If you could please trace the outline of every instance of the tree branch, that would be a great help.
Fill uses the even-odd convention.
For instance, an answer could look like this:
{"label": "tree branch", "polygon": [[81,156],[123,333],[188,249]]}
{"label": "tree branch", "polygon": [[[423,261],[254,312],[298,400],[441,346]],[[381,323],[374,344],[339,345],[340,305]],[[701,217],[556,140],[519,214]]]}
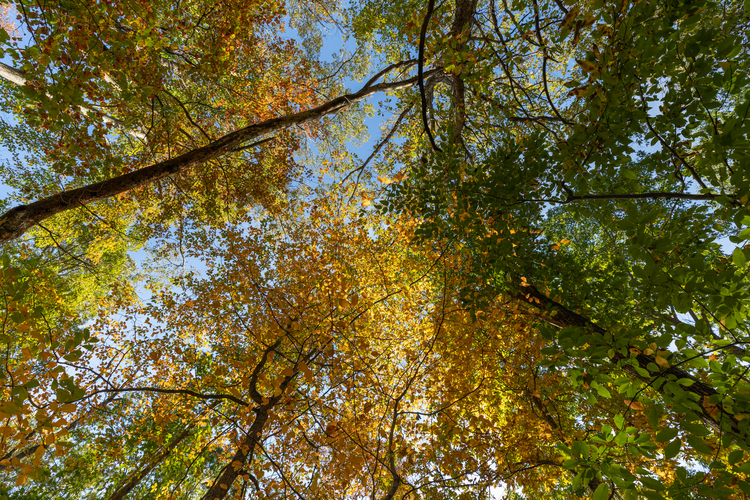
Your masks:
{"label": "tree branch", "polygon": [[424,128],[427,134],[432,147],[436,151],[443,152],[436,144],[428,123],[427,110],[427,101],[425,93],[424,74],[423,68],[424,64],[424,54],[426,34],[429,23],[434,7],[434,0],[429,0],[428,5],[427,12],[423,21],[420,34],[418,61],[418,77],[417,75],[421,99],[422,116]]}
{"label": "tree branch", "polygon": [[[102,200],[183,172],[230,153],[241,144],[261,136],[337,113],[366,98],[380,92],[400,90],[413,86],[420,78],[414,77],[402,81],[383,83],[364,88],[355,93],[340,96],[309,110],[267,120],[248,126],[224,136],[204,146],[185,153],[179,156],[103,181],[53,195],[30,204],[17,206],[0,216],[0,243],[5,243],[21,236],[29,229],[43,220],[81,205]],[[423,74],[431,74],[439,70],[433,69]]]}
{"label": "tree branch", "polygon": [[[115,127],[122,130],[132,136],[141,140],[146,138],[145,134],[132,130],[125,125],[125,123],[118,119],[110,116],[100,111],[81,105],[76,106],[83,115],[100,117],[106,123],[112,124]],[[0,77],[18,86],[22,87],[27,85],[28,80],[25,73],[12,67],[0,62]],[[51,94],[45,93],[48,97],[52,98]]]}

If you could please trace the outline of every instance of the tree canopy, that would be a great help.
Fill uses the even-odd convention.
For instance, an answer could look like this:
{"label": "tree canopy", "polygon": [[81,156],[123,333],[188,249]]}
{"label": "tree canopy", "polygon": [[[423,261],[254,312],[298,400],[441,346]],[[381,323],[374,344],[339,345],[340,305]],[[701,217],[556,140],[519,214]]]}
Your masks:
{"label": "tree canopy", "polygon": [[[0,498],[13,499],[413,499],[568,498],[619,499],[750,498],[750,1],[611,0],[293,1],[18,0],[0,9],[0,136],[4,150],[0,212]],[[375,122],[382,131],[368,143],[367,126]],[[326,59],[331,42],[341,51]]]}

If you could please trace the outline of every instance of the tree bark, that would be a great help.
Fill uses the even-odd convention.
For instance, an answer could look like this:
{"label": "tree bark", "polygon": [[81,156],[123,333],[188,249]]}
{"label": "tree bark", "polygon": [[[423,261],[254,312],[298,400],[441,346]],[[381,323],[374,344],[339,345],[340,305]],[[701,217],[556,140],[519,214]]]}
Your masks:
{"label": "tree bark", "polygon": [[[30,204],[17,206],[0,216],[0,243],[5,243],[19,237],[36,224],[52,216],[80,206],[108,198],[188,170],[202,164],[230,153],[237,147],[246,142],[267,134],[340,112],[353,104],[379,92],[398,90],[410,87],[417,83],[417,77],[404,80],[373,85],[369,83],[356,93],[340,96],[312,109],[305,111],[267,120],[246,127],[226,135],[204,146],[175,157],[123,175],[47,197]],[[431,74],[439,70],[435,69],[424,74]]]}
{"label": "tree bark", "polygon": [[[454,111],[455,115],[454,130],[454,141],[458,143],[462,141],[462,133],[466,119],[465,90],[465,85],[462,78],[461,73],[453,74]],[[476,8],[476,0],[457,0],[450,35],[457,38],[462,35],[465,29],[470,25],[473,20]],[[456,47],[456,51],[459,52],[464,49],[468,40],[468,36],[465,40]]]}
{"label": "tree bark", "polygon": [[[219,477],[214,482],[201,500],[222,500],[227,494],[232,485],[238,476],[242,468],[248,461],[252,462],[256,446],[260,440],[263,429],[268,419],[268,411],[272,405],[268,405],[258,408],[257,414],[254,421],[231,461],[223,470]],[[240,466],[234,466],[234,464],[239,462]]]}
{"label": "tree bark", "polygon": [[[727,412],[720,402],[711,406],[716,412],[716,418],[704,407],[705,398],[718,394],[716,390],[682,369],[675,367],[662,368],[658,370],[652,370],[649,366],[658,366],[653,356],[640,353],[634,357],[639,367],[647,371],[650,375],[644,376],[638,373],[634,366],[627,363],[617,364],[629,358],[616,350],[610,362],[622,369],[629,375],[651,386],[663,396],[669,396],[664,389],[664,385],[654,386],[654,381],[673,375],[675,380],[688,379],[692,381],[692,385],[683,388],[686,392],[694,394],[700,399],[696,402],[702,411],[695,412],[705,426],[718,435],[727,431],[721,423],[729,423],[729,430],[747,443],[747,437],[739,428],[739,422],[732,413]],[[561,328],[570,326],[584,328],[601,335],[607,333],[605,329],[595,324],[586,318],[568,309],[541,293],[533,285],[525,286],[518,285],[513,296],[517,299],[549,312],[556,311],[554,316],[546,315],[542,318],[548,323]]]}
{"label": "tree bark", "polygon": [[[295,363],[292,375],[287,375],[279,385],[280,393],[267,399],[260,394],[257,388],[258,377],[267,359],[268,354],[276,349],[281,342],[279,339],[275,344],[268,347],[253,371],[250,378],[250,387],[251,397],[259,406],[255,410],[256,416],[244,439],[228,465],[224,467],[218,478],[215,480],[201,500],[223,500],[231,488],[245,464],[253,459],[256,446],[260,441],[264,427],[269,418],[269,413],[281,400],[291,382],[300,371]],[[311,353],[305,361],[310,361]],[[240,464],[235,466],[235,462]]]}

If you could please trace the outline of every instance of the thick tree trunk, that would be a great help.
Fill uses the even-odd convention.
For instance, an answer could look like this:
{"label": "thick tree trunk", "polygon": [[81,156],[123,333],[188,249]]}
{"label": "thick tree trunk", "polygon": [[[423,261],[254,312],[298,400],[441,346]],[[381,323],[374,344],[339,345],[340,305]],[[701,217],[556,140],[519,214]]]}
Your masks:
{"label": "thick tree trunk", "polygon": [[[76,189],[72,189],[37,201],[28,205],[17,206],[0,216],[0,243],[5,243],[19,237],[36,224],[52,216],[77,207],[114,196],[188,170],[211,160],[228,154],[244,143],[264,135],[340,112],[353,104],[379,92],[398,90],[410,87],[417,83],[417,77],[401,81],[367,85],[358,92],[338,97],[310,110],[268,120],[242,128],[210,143],[181,155],[123,175]],[[432,70],[424,74],[431,74],[438,70]]]}
{"label": "thick tree trunk", "polygon": [[[705,426],[715,433],[719,435],[729,430],[746,442],[748,438],[739,430],[739,421],[719,403],[712,407],[713,412],[709,412],[704,406],[705,398],[718,394],[716,390],[682,369],[676,367],[660,368],[656,370],[648,367],[658,366],[653,356],[639,353],[634,358],[640,368],[647,371],[649,376],[643,376],[631,365],[626,362],[617,365],[629,375],[649,385],[662,395],[666,396],[663,384],[656,387],[653,382],[661,378],[667,379],[672,374],[675,380],[688,379],[692,381],[692,385],[683,388],[686,392],[694,394],[699,398],[697,403],[700,408],[696,413]],[[569,326],[585,328],[603,336],[607,331],[586,318],[568,309],[541,293],[533,285],[517,286],[515,298],[531,305],[550,312],[557,311],[553,316],[546,314],[543,319],[548,323],[561,328]],[[629,359],[620,352],[616,350],[610,361],[614,364]]]}
{"label": "thick tree trunk", "polygon": [[203,497],[202,500],[222,500],[227,494],[232,485],[240,473],[240,471],[248,461],[252,462],[256,446],[260,440],[263,429],[268,419],[268,412],[270,406],[258,408],[257,416],[254,421],[231,461],[223,470],[219,477],[217,478]]}
{"label": "thick tree trunk", "polygon": [[[462,132],[466,120],[465,101],[465,86],[461,74],[453,74],[454,112],[454,141],[458,143],[462,140]],[[458,37],[463,34],[467,27],[472,23],[476,8],[476,0],[457,0],[450,35],[454,37]],[[459,52],[464,48],[469,38],[467,38],[455,48]]]}

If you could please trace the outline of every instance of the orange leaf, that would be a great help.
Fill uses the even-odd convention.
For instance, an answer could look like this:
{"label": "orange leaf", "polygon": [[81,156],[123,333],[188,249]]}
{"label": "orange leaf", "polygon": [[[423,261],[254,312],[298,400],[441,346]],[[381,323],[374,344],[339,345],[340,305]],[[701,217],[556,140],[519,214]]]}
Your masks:
{"label": "orange leaf", "polygon": [[640,402],[636,401],[625,400],[625,402],[631,409],[636,410],[642,410],[644,409],[644,405]]}

